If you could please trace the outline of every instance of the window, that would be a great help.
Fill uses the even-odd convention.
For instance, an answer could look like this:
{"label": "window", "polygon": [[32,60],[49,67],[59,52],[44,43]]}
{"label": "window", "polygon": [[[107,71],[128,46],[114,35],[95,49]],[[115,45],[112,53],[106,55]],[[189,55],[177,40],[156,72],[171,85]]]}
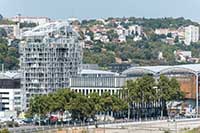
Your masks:
{"label": "window", "polygon": [[20,92],[16,92],[13,94],[17,95],[20,95]]}

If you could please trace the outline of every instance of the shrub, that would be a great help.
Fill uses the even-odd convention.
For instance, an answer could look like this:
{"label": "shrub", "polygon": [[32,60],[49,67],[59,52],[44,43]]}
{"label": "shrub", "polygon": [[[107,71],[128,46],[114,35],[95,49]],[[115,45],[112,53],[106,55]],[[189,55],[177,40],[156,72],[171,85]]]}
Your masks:
{"label": "shrub", "polygon": [[8,129],[4,129],[0,131],[0,133],[9,133],[9,130]]}

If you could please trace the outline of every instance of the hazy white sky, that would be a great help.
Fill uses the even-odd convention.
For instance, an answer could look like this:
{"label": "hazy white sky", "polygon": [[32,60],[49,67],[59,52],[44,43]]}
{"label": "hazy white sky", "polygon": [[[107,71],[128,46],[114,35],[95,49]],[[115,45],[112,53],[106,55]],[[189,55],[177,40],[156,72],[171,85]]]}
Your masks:
{"label": "hazy white sky", "polygon": [[77,17],[81,19],[88,18],[103,18],[111,16],[114,17],[118,16],[119,17],[127,16],[144,17],[179,17],[181,16],[195,20],[200,20],[200,0],[0,0],[0,13],[4,16],[14,16],[19,13],[25,16],[47,16],[51,18],[64,19],[71,17]]}

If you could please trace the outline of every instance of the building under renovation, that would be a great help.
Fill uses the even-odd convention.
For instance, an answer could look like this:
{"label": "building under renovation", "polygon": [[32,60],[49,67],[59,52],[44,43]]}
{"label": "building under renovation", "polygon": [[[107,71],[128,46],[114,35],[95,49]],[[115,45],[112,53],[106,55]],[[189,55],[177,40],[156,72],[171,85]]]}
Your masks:
{"label": "building under renovation", "polygon": [[61,88],[67,88],[69,85],[69,78],[76,75],[80,71],[82,59],[82,42],[79,38],[78,33],[74,32],[72,28],[68,23],[64,22],[52,22],[42,25],[38,26],[30,31],[25,32],[22,36],[22,40],[20,46],[20,54],[21,52],[20,60],[20,64],[22,73],[21,86],[24,93],[23,97],[24,109],[27,108],[30,97],[36,94],[46,94],[54,91]]}

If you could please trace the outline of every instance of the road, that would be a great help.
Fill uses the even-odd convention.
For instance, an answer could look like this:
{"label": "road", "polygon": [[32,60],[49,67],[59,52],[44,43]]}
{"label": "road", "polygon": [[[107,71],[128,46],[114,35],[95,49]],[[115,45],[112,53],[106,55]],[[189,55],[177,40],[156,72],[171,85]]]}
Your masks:
{"label": "road", "polygon": [[[138,132],[141,131],[146,131],[144,132],[150,131],[153,133],[160,133],[160,131],[165,131],[170,130],[171,132],[178,133],[186,130],[195,128],[200,127],[200,118],[197,119],[195,118],[191,119],[188,119],[170,120],[159,120],[155,121],[137,122],[126,122],[118,123],[102,124],[98,124],[98,128],[104,129],[104,128],[108,129],[119,130],[125,129],[123,130],[128,130],[129,133],[135,133],[134,131]],[[21,131],[29,133],[30,132],[41,131],[51,129],[51,130],[58,129],[54,126],[50,127],[46,126],[20,126],[22,127],[10,128],[9,131],[14,133],[23,132]],[[94,129],[96,127],[93,125],[89,125],[91,126],[86,126],[82,128]],[[73,128],[71,127],[65,126],[61,128]],[[109,133],[111,132],[112,133],[110,130]],[[115,133],[117,133],[116,130]],[[82,127],[77,127],[80,128]]]}
{"label": "road", "polygon": [[111,124],[101,125],[98,127],[104,128],[105,125],[105,128],[126,128],[130,130],[144,130],[161,131],[165,131],[169,130],[176,133],[187,130],[195,128],[200,127],[200,118],[197,119],[195,118],[191,119],[187,119],[173,120],[160,120],[156,121],[140,122],[131,122],[125,123]]}

